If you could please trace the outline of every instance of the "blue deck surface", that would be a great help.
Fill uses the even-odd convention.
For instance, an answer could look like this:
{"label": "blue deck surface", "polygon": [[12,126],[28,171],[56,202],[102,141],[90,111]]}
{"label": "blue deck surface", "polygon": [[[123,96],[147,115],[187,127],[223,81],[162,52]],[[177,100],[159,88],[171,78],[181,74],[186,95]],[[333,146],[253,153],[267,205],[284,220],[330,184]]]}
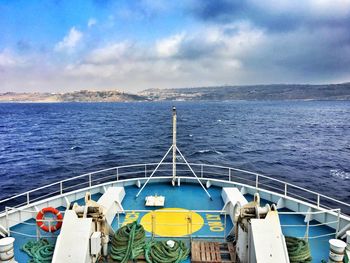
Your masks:
{"label": "blue deck surface", "polygon": [[[223,208],[224,204],[221,197],[221,188],[213,187],[208,190],[212,198],[211,201],[202,188],[192,184],[184,184],[179,187],[169,187],[169,183],[165,184],[150,184],[145,187],[138,198],[134,198],[140,189],[135,186],[131,186],[127,188],[127,193],[122,204],[125,210],[153,210],[158,208],[152,207],[145,207],[145,196],[158,195],[165,196],[165,203],[164,208],[181,208],[191,210],[220,210]],[[226,218],[226,229],[224,229],[225,217],[219,213],[210,213],[200,212],[198,213],[204,220],[204,226],[198,231],[192,234],[192,237],[204,237],[209,235],[215,238],[223,238],[225,233],[227,234],[233,226],[228,215]],[[147,213],[145,212],[136,214],[138,222]],[[113,229],[117,229],[118,222],[118,218],[116,217],[112,224]],[[125,215],[120,215],[119,222],[121,225],[125,219]]]}
{"label": "blue deck surface", "polygon": [[[191,210],[221,210],[224,205],[221,196],[221,188],[212,186],[208,190],[213,200],[210,200],[206,194],[200,186],[196,184],[183,184],[179,187],[171,187],[167,184],[150,184],[146,186],[138,198],[134,198],[139,189],[135,186],[125,187],[126,195],[122,203],[124,210],[155,210],[156,208],[145,207],[145,197],[151,195],[160,195],[165,196],[165,204],[164,208],[181,208]],[[224,226],[225,218],[218,213],[201,213],[197,213],[203,218],[204,224],[199,230],[192,233],[192,237],[202,237],[210,235],[214,238],[221,238],[231,230],[232,224],[229,217],[226,218],[226,229],[219,227]],[[289,236],[303,237],[305,233],[306,227],[303,216],[299,215],[280,215],[280,219],[284,235]],[[334,236],[328,236],[323,238],[309,239],[309,242],[313,258],[313,262],[321,262],[322,259],[327,259],[329,251],[328,240]],[[29,258],[20,248],[28,241],[34,239],[21,236],[17,234],[11,234],[16,238],[15,245],[15,255],[18,262],[28,262]],[[29,220],[13,227],[10,230],[32,235],[36,235],[37,228],[34,219]],[[310,226],[309,237],[319,235],[328,234],[335,231],[327,226]],[[119,219],[119,225],[123,224],[125,220],[130,220],[127,212],[126,215],[120,214]],[[136,219],[140,222],[143,217],[148,212],[139,212],[135,218],[135,212],[132,218]],[[118,217],[116,216],[112,224],[113,229],[118,229]],[[97,201],[102,194],[94,194],[92,199]],[[55,237],[60,232],[56,232],[49,241],[55,242]],[[82,199],[76,201],[80,204],[84,204],[84,200]],[[42,235],[48,236],[51,234],[41,231]],[[289,226],[282,225],[304,225],[303,227]],[[252,196],[246,195],[248,201],[252,200]],[[314,225],[318,222],[312,221],[309,225]],[[260,201],[263,204],[268,203],[264,200]],[[60,210],[64,210],[64,207],[59,207]],[[147,231],[148,238],[151,234]],[[281,211],[289,211],[285,209]],[[24,223],[31,223],[29,225]]]}
{"label": "blue deck surface", "polygon": [[[55,243],[58,233],[59,235],[59,230],[54,233],[48,233],[41,230],[36,227],[36,219],[31,219],[19,224],[18,224],[10,228],[11,231],[22,233],[29,235],[36,235],[37,231],[40,231],[40,236],[47,236],[52,238],[45,238],[53,244]],[[29,237],[26,237],[22,235],[14,233],[10,233],[15,239],[14,249],[15,255],[15,259],[20,263],[29,262],[30,258],[26,253],[21,250],[24,244],[25,244],[29,241],[34,241],[37,239]],[[98,193],[91,196],[93,200],[97,201],[102,194]],[[75,201],[80,205],[84,204],[84,198]],[[63,211],[66,209],[62,206],[57,208],[58,210]]]}

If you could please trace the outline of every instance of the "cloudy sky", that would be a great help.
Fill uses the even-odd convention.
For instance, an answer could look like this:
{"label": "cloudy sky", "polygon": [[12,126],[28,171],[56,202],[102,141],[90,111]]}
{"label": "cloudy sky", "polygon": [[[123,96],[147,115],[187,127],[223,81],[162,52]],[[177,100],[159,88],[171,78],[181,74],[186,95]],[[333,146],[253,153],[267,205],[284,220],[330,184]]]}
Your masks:
{"label": "cloudy sky", "polygon": [[127,92],[135,92],[149,88],[169,88],[201,86],[282,83],[336,83],[350,81],[350,0],[179,0],[175,1],[161,0],[120,0],[116,1],[98,0],[54,0],[50,1],[0,0],[0,92],[15,91],[19,92],[38,91],[58,92],[85,89],[101,90],[110,89],[118,89]]}

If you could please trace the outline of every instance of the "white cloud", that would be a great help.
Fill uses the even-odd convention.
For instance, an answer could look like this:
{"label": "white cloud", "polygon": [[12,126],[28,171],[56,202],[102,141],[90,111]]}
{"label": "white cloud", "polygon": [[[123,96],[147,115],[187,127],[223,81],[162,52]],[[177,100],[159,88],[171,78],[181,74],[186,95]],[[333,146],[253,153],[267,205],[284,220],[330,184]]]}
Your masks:
{"label": "white cloud", "polygon": [[316,17],[322,15],[320,16],[329,17],[336,17],[338,18],[345,17],[349,16],[350,12],[350,0],[309,0],[306,4],[308,8],[306,9],[311,10],[311,11]]}
{"label": "white cloud", "polygon": [[9,50],[5,49],[0,54],[0,67],[7,68],[15,67],[24,65],[25,63],[25,59],[15,54]]}
{"label": "white cloud", "polygon": [[114,65],[98,65],[86,63],[84,64],[76,64],[78,65],[71,64],[65,67],[65,73],[67,76],[80,77],[80,76],[85,77],[90,77],[102,79],[108,79],[112,77],[115,73],[116,69]]}
{"label": "white cloud", "polygon": [[15,58],[10,54],[8,54],[10,53],[5,51],[1,53],[0,54],[0,66],[6,67],[9,66],[13,66],[17,64],[17,62]]}
{"label": "white cloud", "polygon": [[125,42],[120,42],[109,44],[105,46],[91,51],[91,52],[87,57],[85,62],[98,64],[107,63],[105,64],[111,63],[120,59],[124,57],[132,47],[131,43],[127,41],[123,41]]}
{"label": "white cloud", "polygon": [[55,46],[55,51],[70,51],[74,49],[81,40],[83,36],[83,33],[78,30],[74,27],[72,27],[69,32],[63,39],[62,41],[58,42]]}
{"label": "white cloud", "polygon": [[[320,46],[318,38],[320,34],[324,39],[332,39],[326,35],[332,32],[333,39],[336,35],[334,31],[318,31],[312,34],[306,30],[292,31],[287,34],[272,34],[243,21],[230,24],[204,27],[188,34],[182,33],[174,34],[150,44],[123,42],[112,43],[91,51],[81,60],[66,67],[63,73],[68,78],[86,79],[102,88],[122,87],[127,91],[135,91],[151,87],[162,88],[183,87],[232,84],[247,84],[293,82],[334,82],[336,76],[339,80],[345,73],[337,69],[338,74],[334,74],[334,63],[343,64],[344,59],[330,57],[327,51],[330,40]],[[322,68],[328,68],[325,74]],[[320,71],[325,78],[320,78]],[[344,34],[338,32],[339,38]]]}
{"label": "white cloud", "polygon": [[[283,0],[267,0],[263,1],[259,0],[247,0],[249,4],[246,6],[258,8],[255,10],[256,14],[252,15],[258,17],[263,15],[270,16],[270,20],[275,20],[275,23],[278,25],[280,19],[283,23],[283,19],[290,18],[296,22],[299,20],[313,21],[328,20],[337,20],[347,18],[350,14],[350,0],[307,0],[303,1]],[[255,17],[250,17],[251,19]]]}
{"label": "white cloud", "polygon": [[[285,32],[272,32],[256,25],[252,22],[239,20],[235,22],[222,24],[207,24],[185,33],[180,32],[151,42],[134,42],[128,41],[110,42],[93,49],[81,49],[77,56],[69,56],[50,67],[48,62],[56,61],[51,57],[38,59],[26,58],[25,65],[32,63],[33,67],[16,67],[22,62],[20,57],[8,51],[0,52],[0,83],[6,83],[0,87],[4,92],[13,86],[19,89],[40,87],[44,90],[51,89],[52,91],[86,89],[111,89],[116,88],[129,92],[133,92],[148,88],[163,88],[186,87],[232,84],[297,83],[306,83],[335,82],[348,80],[350,64],[350,48],[348,31],[340,27],[322,26],[311,31],[306,28],[299,28]],[[70,42],[68,35],[62,42],[68,50],[76,46],[80,39]],[[7,65],[11,74],[1,74],[1,65]],[[71,28],[73,32],[78,30]]]}
{"label": "white cloud", "polygon": [[97,24],[97,20],[95,18],[91,18],[88,20],[88,24],[87,24],[89,28],[90,28]]}
{"label": "white cloud", "polygon": [[[187,86],[210,85],[229,83],[238,78],[245,70],[241,61],[240,52],[248,52],[252,49],[256,48],[263,39],[263,33],[245,24],[241,24],[219,27],[204,28],[191,34],[179,33],[157,41],[147,46],[128,42],[122,42],[112,43],[91,51],[81,62],[73,63],[66,67],[64,73],[69,77],[92,80],[109,85],[115,83],[131,91],[152,87],[165,88]],[[227,30],[234,30],[235,34],[227,34]]]}
{"label": "white cloud", "polygon": [[159,40],[156,44],[156,50],[160,57],[169,57],[173,56],[177,54],[179,50],[181,42],[184,40],[185,34],[176,34],[176,35],[163,39]]}

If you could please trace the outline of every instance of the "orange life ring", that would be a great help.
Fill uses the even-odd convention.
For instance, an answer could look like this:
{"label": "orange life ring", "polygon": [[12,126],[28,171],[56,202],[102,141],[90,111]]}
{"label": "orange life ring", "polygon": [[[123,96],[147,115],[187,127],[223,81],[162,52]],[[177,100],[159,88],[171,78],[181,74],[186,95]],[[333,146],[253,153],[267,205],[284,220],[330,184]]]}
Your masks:
{"label": "orange life ring", "polygon": [[[57,208],[50,207],[46,207],[39,211],[36,217],[36,222],[38,226],[39,227],[43,230],[47,232],[54,232],[59,229],[60,229],[62,225],[62,221],[63,217],[59,210],[55,209]],[[46,213],[50,213],[56,215],[56,220],[58,220],[56,224],[49,227],[48,225],[44,224],[44,222],[42,221],[45,214]]]}

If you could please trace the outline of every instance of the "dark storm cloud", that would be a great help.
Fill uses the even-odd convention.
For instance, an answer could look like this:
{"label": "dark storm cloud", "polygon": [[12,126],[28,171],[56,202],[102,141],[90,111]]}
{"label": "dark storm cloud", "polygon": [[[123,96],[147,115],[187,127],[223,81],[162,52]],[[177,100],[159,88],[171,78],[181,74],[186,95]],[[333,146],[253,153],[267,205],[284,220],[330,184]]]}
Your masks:
{"label": "dark storm cloud", "polygon": [[[294,16],[282,14],[276,15],[272,18],[264,11],[253,5],[249,4],[249,2],[245,0],[244,1],[238,0],[239,1],[219,0],[214,1],[210,0],[203,0],[199,1],[194,1],[191,6],[189,11],[196,17],[201,20],[209,22],[222,23],[229,23],[235,21],[244,20],[248,20],[253,22],[258,25],[265,27],[271,30],[275,31],[290,29],[294,28],[298,25],[298,21]],[[280,23],[275,23],[278,21]]]}
{"label": "dark storm cloud", "polygon": [[247,12],[250,9],[246,1],[235,1],[219,0],[215,1],[207,0],[201,1],[195,1],[190,7],[190,11],[199,18],[205,20],[212,20],[220,22],[226,22],[230,21],[234,18],[241,18],[248,15]]}
{"label": "dark storm cloud", "polygon": [[[335,13],[333,15],[326,15],[315,12],[311,9],[316,5],[310,6],[308,0],[302,1],[289,1],[282,1],[278,2],[269,0],[263,1],[237,0],[194,0],[187,11],[201,21],[216,23],[229,23],[242,20],[247,20],[258,26],[270,31],[284,31],[293,30],[300,27],[312,27],[324,25],[324,24],[329,25],[345,27],[350,27],[350,16],[340,16]],[[332,14],[332,10],[328,11]]]}
{"label": "dark storm cloud", "polygon": [[179,47],[179,51],[175,57],[180,59],[189,60],[193,60],[200,59],[204,57],[212,57],[219,49],[224,48],[224,47],[223,43],[217,42],[212,43],[205,41],[203,41],[203,39],[196,37],[191,37],[189,38],[184,40]]}
{"label": "dark storm cloud", "polygon": [[[192,0],[189,10],[190,14],[200,21],[211,25],[222,26],[243,22],[250,23],[253,27],[261,29],[264,33],[264,40],[248,52],[235,55],[245,67],[254,72],[263,71],[260,69],[266,68],[283,70],[288,74],[304,80],[331,79],[337,76],[346,75],[350,66],[350,2],[346,0],[342,1],[312,0],[299,1],[287,0],[274,1],[270,0],[261,1],[257,0],[231,0]],[[237,34],[236,29],[228,27],[223,33],[228,36]]]}

